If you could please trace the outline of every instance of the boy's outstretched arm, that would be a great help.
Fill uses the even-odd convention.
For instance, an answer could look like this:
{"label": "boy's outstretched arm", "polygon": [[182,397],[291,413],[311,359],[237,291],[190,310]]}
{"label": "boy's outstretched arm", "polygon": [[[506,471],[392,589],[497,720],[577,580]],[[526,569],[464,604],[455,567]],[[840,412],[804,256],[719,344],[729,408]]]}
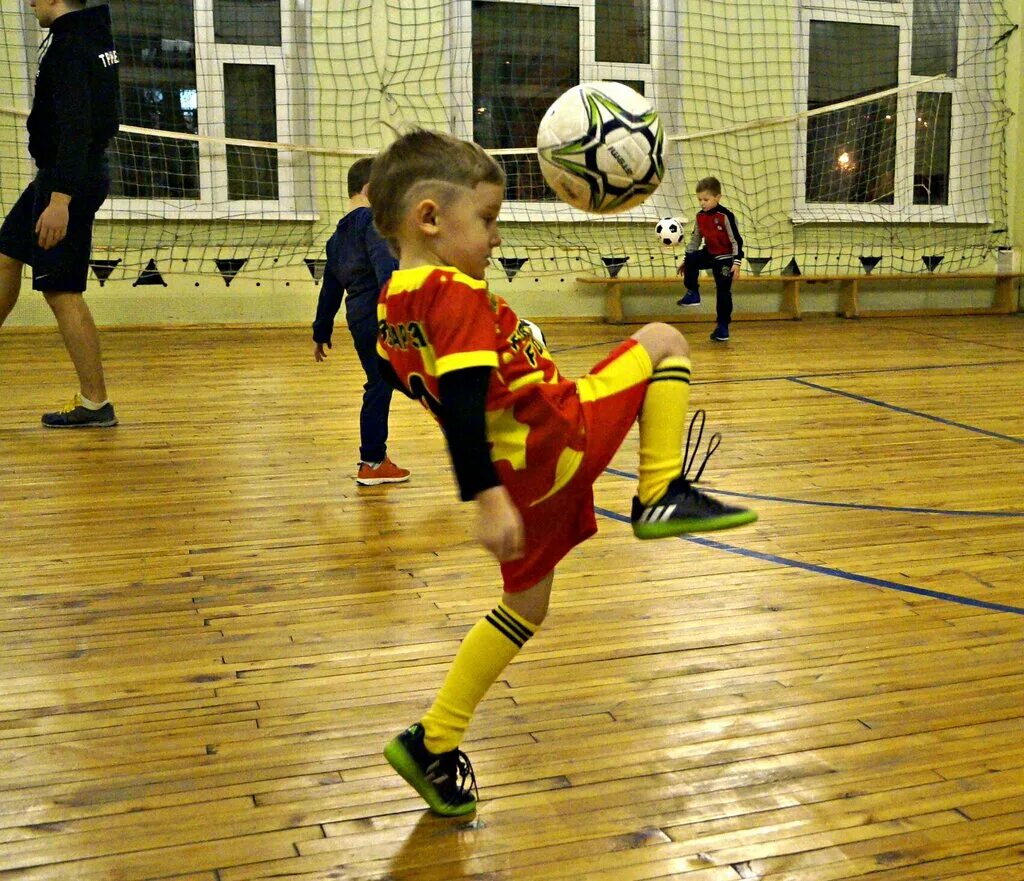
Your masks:
{"label": "boy's outstretched arm", "polygon": [[524,529],[521,517],[499,477],[491,459],[486,433],[485,403],[492,367],[472,367],[449,372],[439,377],[438,386],[441,399],[439,418],[445,434],[462,501],[477,501],[477,521],[475,530],[478,540],[501,562],[521,557],[524,549]]}

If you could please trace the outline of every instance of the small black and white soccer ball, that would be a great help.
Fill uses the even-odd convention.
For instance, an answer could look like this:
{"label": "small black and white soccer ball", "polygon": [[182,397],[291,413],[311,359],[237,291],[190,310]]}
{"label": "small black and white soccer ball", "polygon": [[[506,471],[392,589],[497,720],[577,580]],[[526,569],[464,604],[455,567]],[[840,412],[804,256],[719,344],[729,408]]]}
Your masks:
{"label": "small black and white soccer ball", "polygon": [[665,217],[658,221],[655,228],[655,232],[661,244],[665,247],[671,247],[679,244],[683,237],[685,220],[673,217]]}

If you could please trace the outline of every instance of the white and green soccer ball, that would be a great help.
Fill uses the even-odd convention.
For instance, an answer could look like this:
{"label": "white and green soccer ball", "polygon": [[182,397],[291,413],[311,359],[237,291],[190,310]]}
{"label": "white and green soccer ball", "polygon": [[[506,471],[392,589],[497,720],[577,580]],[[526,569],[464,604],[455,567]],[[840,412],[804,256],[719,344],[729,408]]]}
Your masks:
{"label": "white and green soccer ball", "polygon": [[615,82],[593,82],[575,86],[564,93],[545,112],[538,129],[537,142],[540,165],[544,178],[559,199],[579,209],[600,214],[618,213],[640,204],[658,188],[664,174],[663,151],[664,134],[658,114],[647,99],[626,85]]}

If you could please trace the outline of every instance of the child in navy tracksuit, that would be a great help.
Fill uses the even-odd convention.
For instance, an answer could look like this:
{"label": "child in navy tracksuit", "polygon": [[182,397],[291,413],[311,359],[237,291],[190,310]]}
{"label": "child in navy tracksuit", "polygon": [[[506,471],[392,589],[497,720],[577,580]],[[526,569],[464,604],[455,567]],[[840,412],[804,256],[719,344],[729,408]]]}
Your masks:
{"label": "child in navy tracksuit", "polygon": [[367,191],[373,158],[363,158],[353,163],[348,174],[350,211],[341,218],[326,247],[327,260],[313,328],[314,358],[318,363],[326,358],[325,347],[330,348],[335,317],[345,294],[347,324],[366,377],[360,419],[360,459],[356,480],[359,485],[373,485],[408,481],[410,472],[394,464],[387,455],[388,422],[392,388],[380,375],[376,354],[377,332],[377,304],[382,287],[387,283],[398,264],[374,226]]}
{"label": "child in navy tracksuit", "polygon": [[696,217],[692,236],[687,246],[684,260],[678,271],[683,277],[686,292],[676,303],[683,306],[700,304],[699,283],[699,270],[712,268],[716,285],[716,327],[709,338],[716,342],[728,342],[732,308],[732,281],[739,276],[743,253],[743,243],[733,213],[719,204],[721,196],[721,184],[716,177],[708,177],[699,181],[695,191],[701,208]]}

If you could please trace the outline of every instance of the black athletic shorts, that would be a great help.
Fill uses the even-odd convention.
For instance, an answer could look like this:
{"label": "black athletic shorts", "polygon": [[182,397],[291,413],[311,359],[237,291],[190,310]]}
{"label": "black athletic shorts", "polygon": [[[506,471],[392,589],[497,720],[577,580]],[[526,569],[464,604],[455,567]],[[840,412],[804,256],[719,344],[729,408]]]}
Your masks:
{"label": "black athletic shorts", "polygon": [[69,204],[69,222],[66,236],[59,244],[46,251],[38,245],[35,226],[43,210],[48,206],[53,188],[53,173],[46,169],[40,169],[8,214],[0,230],[0,252],[33,268],[33,289],[42,292],[84,292],[87,284],[94,217],[108,195],[110,184],[108,166],[104,163],[92,169],[80,192]]}

